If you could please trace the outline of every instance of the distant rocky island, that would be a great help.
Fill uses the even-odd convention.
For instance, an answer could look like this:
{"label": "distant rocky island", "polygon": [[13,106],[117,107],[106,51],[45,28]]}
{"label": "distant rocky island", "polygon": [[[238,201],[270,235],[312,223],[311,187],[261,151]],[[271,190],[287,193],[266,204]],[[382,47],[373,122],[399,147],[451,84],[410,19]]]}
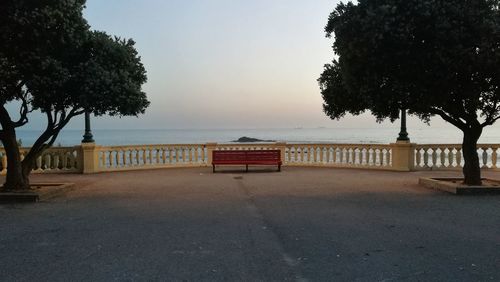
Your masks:
{"label": "distant rocky island", "polygon": [[255,138],[247,137],[248,136],[243,136],[237,140],[231,141],[233,142],[240,143],[244,143],[261,142],[277,142],[274,140],[263,140]]}

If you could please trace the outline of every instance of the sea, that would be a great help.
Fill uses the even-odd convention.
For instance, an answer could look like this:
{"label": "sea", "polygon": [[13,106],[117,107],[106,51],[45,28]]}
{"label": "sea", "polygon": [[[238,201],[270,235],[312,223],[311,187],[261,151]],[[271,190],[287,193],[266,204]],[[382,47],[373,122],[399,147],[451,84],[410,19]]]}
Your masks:
{"label": "sea", "polygon": [[[269,141],[283,141],[291,143],[346,143],[385,144],[394,142],[398,136],[399,128],[395,127],[373,128],[322,128],[287,128],[265,129],[130,129],[126,130],[120,129],[97,129],[92,131],[96,143],[102,145],[170,144],[187,144],[212,142],[223,143],[230,143],[244,136]],[[459,130],[452,127],[443,128],[430,127],[408,128],[409,136],[412,142],[423,144],[460,144],[462,140],[462,134]],[[59,135],[53,146],[71,146],[81,144],[83,130],[65,129]],[[479,143],[500,143],[500,127],[489,127],[483,133]],[[23,146],[31,146],[40,134],[38,130],[19,130],[16,135],[21,141]]]}

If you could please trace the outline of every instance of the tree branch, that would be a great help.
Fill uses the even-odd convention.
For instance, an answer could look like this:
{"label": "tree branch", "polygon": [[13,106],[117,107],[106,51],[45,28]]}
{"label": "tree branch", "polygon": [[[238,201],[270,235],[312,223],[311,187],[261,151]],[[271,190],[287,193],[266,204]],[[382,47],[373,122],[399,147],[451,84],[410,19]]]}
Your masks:
{"label": "tree branch", "polygon": [[496,100],[492,103],[494,103],[490,108],[489,106],[488,112],[491,114],[485,114],[486,117],[484,122],[480,125],[483,127],[487,127],[485,126],[493,125],[499,118],[500,120],[500,116],[495,117],[493,113],[497,113],[499,109],[498,108],[498,100]]}
{"label": "tree branch", "polygon": [[43,133],[42,133],[31,147],[28,153],[25,157],[23,161],[23,163],[29,163],[35,160],[41,152],[45,149],[46,149],[46,141],[49,140],[54,133],[54,120],[52,114],[52,112],[48,111],[46,111],[47,122],[47,126]]}
{"label": "tree branch", "polygon": [[496,121],[500,119],[500,116],[496,116],[498,117],[490,117],[486,119],[487,120],[480,125],[483,127],[483,128],[487,126],[493,125]]}
{"label": "tree branch", "polygon": [[0,125],[2,126],[2,130],[11,129],[13,128],[13,123],[8,112],[4,106],[2,105],[0,108]]}
{"label": "tree branch", "polygon": [[48,122],[47,128],[48,127],[50,126],[48,125],[52,125],[54,122],[54,118],[53,120],[52,113],[48,111],[47,110],[46,114]]}
{"label": "tree branch", "polygon": [[29,104],[26,97],[28,95],[26,94],[24,95],[20,95],[19,97],[22,102],[22,104],[20,110],[20,116],[19,120],[13,123],[13,126],[16,127],[20,127],[28,123],[28,118],[27,116],[30,111],[29,108]]}
{"label": "tree branch", "polygon": [[45,130],[36,141],[26,156],[23,162],[32,162],[46,149],[52,146],[58,136],[60,132],[68,123],[73,117],[80,114],[84,112],[83,110],[72,109],[68,114],[63,110],[59,116],[57,114],[57,110],[54,114],[55,118],[52,116],[52,112],[48,111],[46,112],[47,120],[47,127]]}
{"label": "tree branch", "polygon": [[467,128],[466,123],[462,122],[460,119],[456,119],[447,114],[447,113],[440,109],[434,108],[430,108],[430,113],[433,114],[439,115],[442,119],[452,124],[458,128],[462,130],[464,130]]}

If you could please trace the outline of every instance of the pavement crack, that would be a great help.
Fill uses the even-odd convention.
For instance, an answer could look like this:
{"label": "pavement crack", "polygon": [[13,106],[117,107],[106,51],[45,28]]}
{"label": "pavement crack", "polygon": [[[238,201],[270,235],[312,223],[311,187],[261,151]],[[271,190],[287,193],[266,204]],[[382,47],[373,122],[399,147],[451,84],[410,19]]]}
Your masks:
{"label": "pavement crack", "polygon": [[305,282],[309,280],[304,277],[301,272],[299,268],[300,268],[301,260],[296,259],[285,251],[285,245],[283,239],[275,229],[275,228],[269,219],[267,219],[265,215],[256,203],[256,200],[254,195],[249,188],[245,184],[242,176],[237,182],[238,186],[243,193],[245,197],[246,203],[246,208],[252,215],[255,218],[260,222],[260,230],[269,234],[268,238],[273,241],[273,242],[280,254],[282,260],[290,270],[294,277],[296,281]]}

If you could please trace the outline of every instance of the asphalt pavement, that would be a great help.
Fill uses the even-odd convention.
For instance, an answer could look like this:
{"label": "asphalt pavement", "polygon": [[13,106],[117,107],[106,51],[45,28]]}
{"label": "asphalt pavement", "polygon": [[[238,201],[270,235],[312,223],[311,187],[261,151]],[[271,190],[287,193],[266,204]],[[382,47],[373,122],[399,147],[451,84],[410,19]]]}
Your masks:
{"label": "asphalt pavement", "polygon": [[[209,168],[173,169],[80,175],[34,175],[31,182],[76,182],[76,189],[59,198],[36,204],[0,205],[0,281],[401,281],[500,281],[500,196],[456,196],[420,187],[417,183],[421,175],[455,176],[455,172],[417,172],[407,173],[346,169],[284,167],[282,172],[257,167],[248,173],[238,169],[227,169],[214,175]],[[487,172],[487,176],[500,179],[500,172]]]}

